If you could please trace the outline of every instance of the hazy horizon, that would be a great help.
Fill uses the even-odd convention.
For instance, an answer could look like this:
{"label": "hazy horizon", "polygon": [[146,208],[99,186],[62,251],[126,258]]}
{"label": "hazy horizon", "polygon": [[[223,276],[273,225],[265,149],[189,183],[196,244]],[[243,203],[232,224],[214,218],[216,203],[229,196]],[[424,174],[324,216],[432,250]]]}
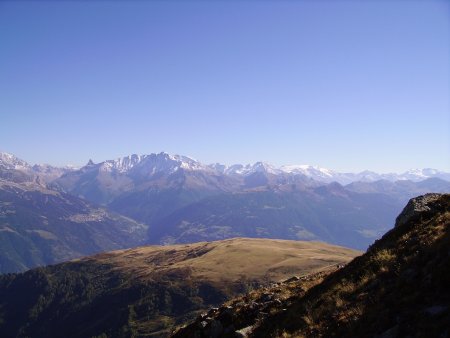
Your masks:
{"label": "hazy horizon", "polygon": [[0,3],[0,39],[2,46],[0,57],[0,150],[13,154],[32,164],[43,163],[59,166],[68,164],[82,166],[91,158],[95,162],[136,154],[165,152],[193,157],[203,163],[245,164],[263,161],[276,165],[310,164],[342,172],[360,172],[365,170],[400,173],[413,168],[432,168],[450,172],[450,3],[445,1],[394,1],[390,2],[322,1],[145,2],[139,1],[50,2],[4,1]]}

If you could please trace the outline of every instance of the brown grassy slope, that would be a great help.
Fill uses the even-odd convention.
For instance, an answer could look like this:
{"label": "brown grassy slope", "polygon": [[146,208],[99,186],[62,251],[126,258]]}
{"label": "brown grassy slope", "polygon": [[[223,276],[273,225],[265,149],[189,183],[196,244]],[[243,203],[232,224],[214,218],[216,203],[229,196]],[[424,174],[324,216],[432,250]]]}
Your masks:
{"label": "brown grassy slope", "polygon": [[276,313],[262,321],[252,335],[256,337],[290,336],[301,337],[373,337],[379,335],[383,337],[449,337],[450,331],[450,195],[443,195],[427,204],[423,211],[410,215],[404,215],[397,220],[398,225],[370,248],[367,253],[353,260],[349,265],[333,274],[290,305],[286,311]]}
{"label": "brown grassy slope", "polygon": [[152,279],[157,275],[170,275],[178,271],[189,271],[189,275],[193,279],[212,282],[218,285],[227,285],[235,281],[246,280],[255,281],[259,283],[276,282],[293,275],[310,273],[332,265],[346,263],[359,254],[359,251],[319,242],[312,242],[262,239],[237,238],[227,240],[180,245],[162,246],[150,246],[104,253],[80,260],[86,262],[92,261],[98,264],[110,264],[117,270],[143,280]]}

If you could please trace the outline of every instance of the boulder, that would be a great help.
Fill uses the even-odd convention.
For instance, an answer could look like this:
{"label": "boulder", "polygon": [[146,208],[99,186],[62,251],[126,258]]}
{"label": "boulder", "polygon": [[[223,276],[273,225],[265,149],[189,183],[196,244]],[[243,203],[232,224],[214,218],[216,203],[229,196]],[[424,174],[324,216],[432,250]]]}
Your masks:
{"label": "boulder", "polygon": [[441,194],[434,193],[430,193],[410,199],[407,205],[399,215],[396,220],[395,226],[397,227],[401,226],[405,224],[412,219],[430,211],[434,202],[435,202],[443,195]]}

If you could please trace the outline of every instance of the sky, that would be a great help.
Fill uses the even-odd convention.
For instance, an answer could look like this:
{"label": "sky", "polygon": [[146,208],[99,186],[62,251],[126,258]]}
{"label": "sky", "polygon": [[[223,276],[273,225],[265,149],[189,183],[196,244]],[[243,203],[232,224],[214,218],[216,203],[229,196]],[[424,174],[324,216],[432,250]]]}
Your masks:
{"label": "sky", "polygon": [[311,164],[341,171],[401,172],[411,168],[431,167],[450,172],[450,1],[119,1],[81,1],[0,1],[0,150],[12,153],[32,164],[37,163],[84,165],[90,158],[97,162],[128,155],[165,152],[190,156],[204,163],[249,163],[264,161],[275,164]]}

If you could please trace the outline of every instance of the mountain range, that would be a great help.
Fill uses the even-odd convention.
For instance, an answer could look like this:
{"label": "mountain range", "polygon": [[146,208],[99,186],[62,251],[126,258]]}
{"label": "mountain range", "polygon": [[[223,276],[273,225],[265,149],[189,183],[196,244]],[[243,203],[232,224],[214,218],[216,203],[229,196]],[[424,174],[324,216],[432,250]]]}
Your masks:
{"label": "mountain range", "polygon": [[[430,192],[450,192],[449,174],[431,169],[412,171],[400,175],[371,173],[345,174],[310,166],[286,166],[279,168],[260,162],[250,165],[205,165],[188,157],[164,153],[145,155],[133,155],[119,159],[95,163],[91,161],[81,168],[59,168],[46,165],[31,165],[10,154],[0,153],[0,192],[4,197],[1,201],[3,210],[26,210],[20,213],[37,217],[15,218],[12,213],[4,212],[0,218],[0,239],[6,249],[0,255],[0,272],[19,271],[38,265],[47,264],[101,251],[131,247],[142,244],[171,244],[218,240],[236,237],[266,238],[296,240],[315,240],[363,250],[393,226],[393,220],[410,198]],[[50,249],[59,239],[60,227],[71,229],[61,250]],[[76,219],[90,230],[75,232],[68,224]],[[36,250],[47,253],[34,261],[29,259]],[[103,237],[87,248],[83,243],[92,243],[93,232]],[[50,203],[40,203],[47,195],[55,196]],[[21,245],[16,246],[16,233],[21,235]],[[12,193],[12,186],[23,193]],[[38,216],[46,212],[47,221]],[[32,239],[41,233],[38,243]],[[22,248],[23,253],[17,254],[17,247]],[[100,213],[106,217],[90,217]],[[55,215],[53,210],[64,210]],[[74,205],[84,206],[77,210]]]}
{"label": "mountain range", "polygon": [[[102,205],[145,224],[149,225],[148,242],[156,244],[185,243],[202,240],[216,240],[238,236],[312,240],[321,240],[341,245],[363,249],[393,225],[391,221],[411,197],[428,192],[450,192],[450,182],[443,180],[448,174],[434,170],[417,171],[414,180],[401,179],[394,181],[392,175],[387,179],[374,180],[377,176],[373,174],[338,174],[325,170],[312,170],[313,167],[292,166],[279,169],[262,162],[251,165],[205,165],[188,157],[160,153],[141,156],[136,155],[95,164],[91,161],[85,166],[77,170],[67,172],[51,183],[54,187]],[[337,182],[329,183],[333,175],[356,179],[345,186]]]}
{"label": "mountain range", "polygon": [[[275,175],[283,175],[287,174],[291,176],[300,175],[322,183],[338,182],[343,185],[358,181],[371,182],[385,180],[392,182],[406,180],[417,182],[430,178],[439,178],[450,182],[450,173],[431,168],[417,169],[412,169],[402,173],[378,173],[368,170],[357,173],[344,173],[311,165],[285,165],[277,167],[265,162],[257,162],[253,164],[235,164],[230,166],[218,163],[206,165],[186,156],[168,154],[163,152],[158,154],[142,155],[135,154],[113,160],[109,160],[95,164],[90,160],[85,167],[95,167],[102,171],[114,173],[128,174],[132,176],[141,174],[148,176],[161,172],[174,172],[181,169],[211,172],[228,176],[248,176],[258,172]],[[49,179],[56,178],[67,172],[78,170],[74,166],[57,167],[46,164],[36,164],[32,166],[26,162],[9,153],[0,152],[0,168],[21,170],[47,177]]]}

